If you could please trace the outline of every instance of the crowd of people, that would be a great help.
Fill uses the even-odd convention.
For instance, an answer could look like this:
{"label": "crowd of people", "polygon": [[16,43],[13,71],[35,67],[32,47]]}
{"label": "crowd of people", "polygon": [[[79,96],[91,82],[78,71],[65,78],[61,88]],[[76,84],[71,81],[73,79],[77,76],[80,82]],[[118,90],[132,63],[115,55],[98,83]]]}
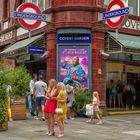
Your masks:
{"label": "crowd of people", "polygon": [[27,97],[28,101],[28,107],[31,114],[34,118],[38,120],[39,118],[39,113],[41,108],[42,114],[42,120],[47,122],[48,130],[46,134],[50,136],[55,135],[54,126],[54,122],[57,122],[57,124],[59,128],[60,131],[57,137],[64,137],[64,119],[73,119],[72,115],[72,111],[73,111],[72,107],[74,100],[74,93],[73,80],[68,80],[66,86],[61,82],[59,82],[57,83],[55,79],[50,79],[48,83],[48,85],[43,81],[43,77],[41,76],[37,77],[37,74],[33,74],[33,77],[29,84],[30,88],[30,92]]}
{"label": "crowd of people", "polygon": [[110,85],[107,90],[108,103],[109,107],[113,107],[115,108],[116,106],[120,108],[126,108],[127,110],[129,109],[133,109],[135,108],[134,103],[136,99],[136,83],[135,81],[131,81],[131,80],[126,83],[120,80],[118,80],[115,84],[114,80],[110,80]]}
{"label": "crowd of people", "polygon": [[[42,112],[42,118],[41,118],[44,122],[46,119],[48,129],[46,133],[49,136],[53,136],[55,135],[54,124],[56,122],[58,126],[59,130],[59,134],[56,136],[59,138],[64,137],[64,121],[68,119],[74,120],[73,111],[73,103],[75,99],[74,92],[75,89],[73,85],[74,83],[72,79],[68,80],[65,86],[64,83],[60,82],[56,82],[56,80],[54,79],[50,79],[48,83],[48,85],[43,81],[43,77],[41,76],[37,77],[37,75],[33,73],[33,77],[29,84],[30,88],[30,95],[29,93],[27,97],[28,101],[28,107],[31,114],[34,118],[38,120],[39,119],[39,115],[40,109]],[[99,99],[98,92],[93,92],[93,103],[90,104],[94,106],[93,107],[94,111],[99,121],[97,124],[102,124],[102,121],[98,113],[99,111]],[[93,118],[91,115],[91,119]],[[88,122],[92,121],[90,120],[91,121],[86,121]]]}

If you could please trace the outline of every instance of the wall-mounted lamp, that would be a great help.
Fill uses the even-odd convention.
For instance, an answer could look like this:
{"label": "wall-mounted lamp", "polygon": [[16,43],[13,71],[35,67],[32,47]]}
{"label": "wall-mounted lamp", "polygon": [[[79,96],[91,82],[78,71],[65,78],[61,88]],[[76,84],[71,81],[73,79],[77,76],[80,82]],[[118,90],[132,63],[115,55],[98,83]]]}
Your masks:
{"label": "wall-mounted lamp", "polygon": [[97,72],[100,76],[102,73],[102,71],[100,67]]}

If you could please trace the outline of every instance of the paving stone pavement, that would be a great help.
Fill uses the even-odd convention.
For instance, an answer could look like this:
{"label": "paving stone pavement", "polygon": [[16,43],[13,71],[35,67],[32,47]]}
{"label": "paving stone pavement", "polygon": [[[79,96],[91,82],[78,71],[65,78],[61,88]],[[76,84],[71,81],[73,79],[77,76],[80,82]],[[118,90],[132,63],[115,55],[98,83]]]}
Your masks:
{"label": "paving stone pavement", "polygon": [[[86,123],[86,118],[77,118],[74,120],[68,121],[68,122],[65,126],[65,137],[61,139],[70,140],[140,140],[140,114],[134,114],[132,115],[125,115],[111,116],[107,116],[103,118],[103,125],[96,125],[97,120],[95,120],[91,123]],[[48,136],[45,134],[47,131],[47,127],[46,123],[40,120],[36,120],[32,118],[29,116],[27,120],[17,121],[13,121],[9,122],[9,127],[8,131],[0,132],[0,140],[51,140],[56,140],[59,139],[55,136]],[[58,128],[56,124],[55,129],[56,133],[58,133]]]}

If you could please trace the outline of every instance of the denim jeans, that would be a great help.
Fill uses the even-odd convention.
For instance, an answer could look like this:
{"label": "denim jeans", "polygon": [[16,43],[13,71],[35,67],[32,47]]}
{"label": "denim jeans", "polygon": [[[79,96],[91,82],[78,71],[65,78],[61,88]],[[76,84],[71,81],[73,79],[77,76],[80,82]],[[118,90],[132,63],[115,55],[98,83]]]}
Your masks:
{"label": "denim jeans", "polygon": [[36,109],[36,105],[34,99],[33,101],[32,96],[34,95],[30,94],[27,96],[28,104],[28,108],[29,112],[34,114]]}
{"label": "denim jeans", "polygon": [[27,96],[27,103],[29,112],[30,112],[32,108],[31,96],[30,92]]}
{"label": "denim jeans", "polygon": [[32,104],[31,113],[34,114],[35,114],[36,108],[36,104],[35,100],[32,99],[33,94],[32,96],[31,94],[31,106]]}

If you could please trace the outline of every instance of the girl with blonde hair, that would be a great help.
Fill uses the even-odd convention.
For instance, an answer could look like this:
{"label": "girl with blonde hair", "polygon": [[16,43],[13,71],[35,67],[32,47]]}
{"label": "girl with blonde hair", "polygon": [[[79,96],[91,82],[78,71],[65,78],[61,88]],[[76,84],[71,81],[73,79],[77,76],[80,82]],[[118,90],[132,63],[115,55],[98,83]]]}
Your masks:
{"label": "girl with blonde hair", "polygon": [[57,108],[62,108],[63,112],[62,110],[62,113],[58,113],[57,116],[58,126],[60,130],[60,132],[57,137],[59,138],[64,137],[64,120],[66,116],[67,112],[67,93],[66,93],[64,84],[61,82],[60,81],[57,85],[58,94],[57,99]]}
{"label": "girl with blonde hair", "polygon": [[[102,120],[99,114],[99,105],[100,103],[98,91],[94,91],[93,94],[93,102],[92,102],[94,114],[95,114],[98,120],[99,121],[95,124],[102,124]],[[91,122],[93,120],[93,116],[91,116],[91,118],[85,122]]]}
{"label": "girl with blonde hair", "polygon": [[48,130],[47,134],[50,136],[55,135],[54,128],[54,120],[55,110],[57,105],[57,101],[56,96],[57,98],[58,93],[56,85],[57,85],[56,82],[56,80],[54,79],[50,79],[49,82],[48,88],[46,94],[46,99],[47,99],[44,111],[46,116],[48,126]]}

